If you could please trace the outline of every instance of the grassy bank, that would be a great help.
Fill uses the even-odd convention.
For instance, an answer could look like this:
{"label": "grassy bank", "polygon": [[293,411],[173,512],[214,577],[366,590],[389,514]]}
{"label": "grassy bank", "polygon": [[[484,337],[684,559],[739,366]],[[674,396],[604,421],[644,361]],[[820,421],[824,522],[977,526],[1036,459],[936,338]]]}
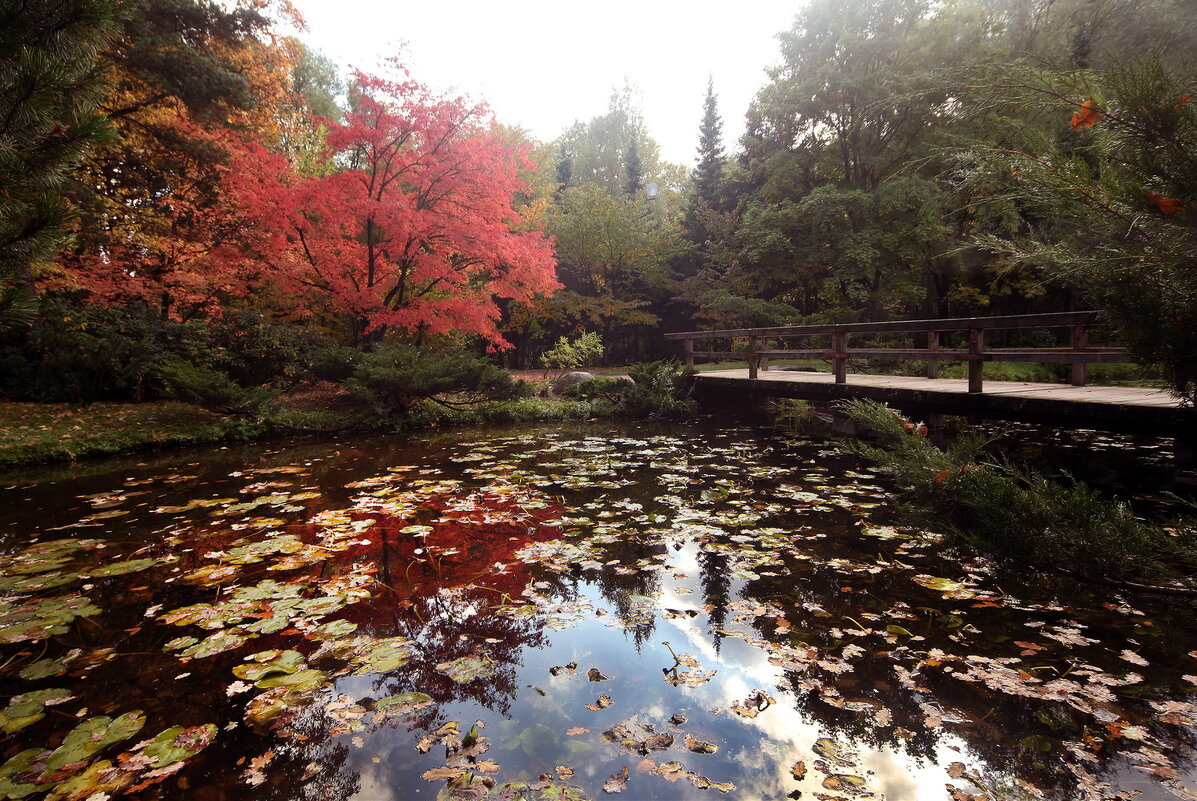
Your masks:
{"label": "grassy bank", "polygon": [[[185,403],[167,401],[137,403],[97,403],[81,406],[66,404],[0,403],[0,469],[170,447],[246,441],[276,437],[289,431],[247,418],[222,416]],[[458,411],[429,402],[418,407],[403,427],[381,421],[363,427],[367,430],[399,430],[477,424],[569,420],[585,420],[595,415],[595,405],[590,401],[536,398],[486,403]],[[296,427],[335,428],[348,420],[335,406],[322,406],[318,399],[303,395],[288,399],[282,421]]]}
{"label": "grassy bank", "polygon": [[0,403],[0,467],[11,467],[170,446],[214,443],[246,439],[264,433],[249,421],[231,420],[187,404],[165,401],[140,403],[98,403],[82,406],[67,404]]}

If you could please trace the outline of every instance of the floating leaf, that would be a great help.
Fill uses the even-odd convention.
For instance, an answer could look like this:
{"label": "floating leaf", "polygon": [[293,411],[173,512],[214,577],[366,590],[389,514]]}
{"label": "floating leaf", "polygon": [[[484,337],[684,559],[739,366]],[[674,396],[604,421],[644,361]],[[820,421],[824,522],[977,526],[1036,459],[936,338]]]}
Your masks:
{"label": "floating leaf", "polygon": [[620,793],[625,788],[629,778],[629,768],[625,765],[619,772],[610,776],[608,780],[604,783],[602,789],[604,793]]}
{"label": "floating leaf", "polygon": [[13,643],[23,641],[44,639],[55,634],[64,634],[69,630],[68,626],[78,617],[89,617],[100,613],[101,609],[91,604],[90,599],[82,596],[68,596],[27,601],[0,614],[0,643]]}
{"label": "floating leaf", "polygon": [[94,577],[112,577],[146,570],[156,564],[158,560],[151,558],[143,558],[112,563],[89,570],[90,575]]}
{"label": "floating leaf", "polygon": [[375,709],[385,712],[397,714],[407,714],[425,708],[433,703],[433,698],[425,693],[417,692],[409,692],[386,697],[375,702]]}
{"label": "floating leaf", "polygon": [[27,680],[37,680],[65,673],[70,663],[82,653],[77,649],[58,659],[41,659],[27,666],[20,671],[19,676]]}
{"label": "floating leaf", "polygon": [[407,663],[414,653],[410,641],[402,637],[393,637],[372,641],[362,646],[358,652],[351,658],[351,662],[359,666],[356,674],[361,675],[376,673],[389,673]]}
{"label": "floating leaf", "polygon": [[123,715],[114,720],[106,716],[93,717],[81,723],[66,736],[59,747],[53,751],[45,763],[45,769],[39,780],[44,781],[66,767],[78,763],[84,762],[108,745],[127,739],[137,733],[145,724],[145,714],[139,711],[134,711]]}
{"label": "floating leaf", "polygon": [[241,646],[254,635],[246,635],[231,631],[222,631],[209,636],[203,640],[190,644],[179,655],[186,657],[203,658],[225,652]]}
{"label": "floating leaf", "polygon": [[686,734],[684,740],[687,749],[695,753],[706,754],[710,754],[714,753],[718,750],[718,746],[712,743],[701,741],[689,734]]}
{"label": "floating leaf", "polygon": [[0,731],[11,733],[19,730],[41,719],[44,715],[45,706],[71,699],[71,693],[65,689],[55,688],[26,693],[17,695],[11,698],[6,708],[0,712]]}
{"label": "floating leaf", "polygon": [[150,761],[150,766],[156,769],[161,769],[187,760],[205,748],[216,737],[217,729],[213,723],[200,726],[186,727],[177,726],[166,729],[150,740],[138,745],[139,749]]}
{"label": "floating leaf", "polygon": [[275,650],[255,653],[247,657],[247,664],[239,665],[233,668],[233,673],[239,678],[257,683],[269,676],[277,674],[292,674],[306,667],[306,661],[300,653],[292,650]]}
{"label": "floating leaf", "polygon": [[609,695],[603,694],[598,697],[597,701],[593,704],[589,704],[585,705],[588,710],[597,711],[611,706],[613,702]]}
{"label": "floating leaf", "polygon": [[469,682],[479,678],[485,678],[494,675],[494,661],[488,656],[476,654],[470,654],[465,656],[436,665],[436,670],[448,676],[456,682],[463,683]]}
{"label": "floating leaf", "polygon": [[844,774],[831,774],[824,778],[822,785],[825,789],[836,790],[846,790],[863,788],[867,781],[862,777],[854,775]]}
{"label": "floating leaf", "polygon": [[589,681],[594,682],[609,680],[609,677],[605,675],[595,668],[590,668],[587,673]]}

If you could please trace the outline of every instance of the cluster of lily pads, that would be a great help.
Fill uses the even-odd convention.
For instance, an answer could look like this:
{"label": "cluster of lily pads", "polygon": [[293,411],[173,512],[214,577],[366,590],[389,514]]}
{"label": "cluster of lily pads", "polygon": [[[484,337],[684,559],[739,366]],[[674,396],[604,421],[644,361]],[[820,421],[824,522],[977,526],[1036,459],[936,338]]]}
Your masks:
{"label": "cluster of lily pads", "polygon": [[[662,721],[625,714],[600,732],[576,725],[558,732],[504,719],[494,694],[515,695],[521,639],[508,651],[501,632],[555,632],[598,621],[644,644],[665,621],[696,642],[737,640],[775,669],[776,686],[757,686],[709,714],[751,726],[790,704],[829,729],[783,770],[791,790],[830,799],[881,797],[852,740],[928,756],[947,733],[980,747],[992,726],[1032,707],[1037,720],[1016,743],[1037,767],[1023,772],[997,762],[946,768],[955,797],[1045,798],[1062,792],[1097,800],[1119,793],[1101,774],[1106,766],[1130,766],[1183,794],[1180,741],[1197,723],[1189,686],[1197,683],[1197,654],[1184,639],[1157,638],[1151,614],[1118,597],[1104,609],[1024,598],[1003,588],[991,565],[967,553],[942,558],[938,537],[894,525],[884,480],[832,450],[764,448],[725,434],[694,441],[676,435],[583,437],[543,431],[458,445],[434,461],[392,465],[347,483],[352,501],[329,509],[307,466],[287,465],[237,472],[241,490],[154,505],[154,482],[137,480],[87,497],[86,532],[123,523],[132,498],[166,523],[156,542],[127,544],[92,536],[37,540],[0,557],[0,674],[16,691],[0,714],[0,798],[92,799],[162,788],[212,743],[244,756],[228,773],[245,794],[288,769],[297,786],[325,778],[308,745],[333,739],[364,750],[367,736],[392,728],[409,730],[410,775],[437,784],[439,799],[584,799],[651,783],[653,795],[668,796],[672,787],[731,793],[737,780],[700,766],[726,755],[723,741],[677,714]],[[154,675],[211,687],[207,721],[172,721],[169,708],[131,708],[89,695],[98,675],[111,682],[138,659],[154,661]],[[709,653],[686,653],[665,642],[673,666],[645,669],[680,702],[721,682],[722,664]],[[575,714],[605,715],[620,710],[622,682],[602,663],[583,671],[571,662],[551,668],[550,679],[600,685]],[[561,737],[577,745],[567,754],[601,754],[618,769],[597,777],[563,761],[540,773],[504,769],[502,752],[530,765]],[[713,565],[694,595],[680,555]],[[446,720],[448,704],[474,698],[481,720]],[[97,641],[86,633],[120,613],[120,630]],[[176,489],[196,479],[179,473],[158,482]],[[1169,655],[1181,668],[1148,671]],[[130,606],[140,604],[139,625],[129,625]]]}

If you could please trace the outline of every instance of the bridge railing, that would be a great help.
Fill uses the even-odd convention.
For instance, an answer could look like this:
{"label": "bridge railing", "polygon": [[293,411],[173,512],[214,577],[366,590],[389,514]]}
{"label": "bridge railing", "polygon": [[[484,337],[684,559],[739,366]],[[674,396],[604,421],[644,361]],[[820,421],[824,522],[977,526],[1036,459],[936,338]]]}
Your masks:
{"label": "bridge railing", "polygon": [[[846,383],[847,360],[854,358],[927,361],[927,378],[938,378],[940,362],[959,361],[968,364],[969,392],[982,392],[983,366],[986,361],[1065,363],[1072,365],[1071,383],[1075,386],[1085,386],[1088,363],[1126,363],[1132,361],[1126,350],[1119,347],[1089,347],[1088,329],[1104,324],[1095,311],[1072,312],[1005,316],[835,324],[683,332],[666,334],[664,338],[683,341],[686,367],[693,367],[696,358],[747,359],[750,379],[757,379],[759,370],[768,370],[770,358],[823,358],[831,361],[836,383]],[[986,332],[1013,329],[1068,329],[1067,347],[986,347]],[[925,337],[926,347],[850,347],[849,335],[902,333]],[[774,347],[770,345],[793,339],[830,337],[830,347]],[[967,348],[943,347],[950,332],[967,332]],[[695,345],[712,340],[728,340],[726,349],[699,350]],[[735,349],[735,340],[748,339],[744,350]]]}

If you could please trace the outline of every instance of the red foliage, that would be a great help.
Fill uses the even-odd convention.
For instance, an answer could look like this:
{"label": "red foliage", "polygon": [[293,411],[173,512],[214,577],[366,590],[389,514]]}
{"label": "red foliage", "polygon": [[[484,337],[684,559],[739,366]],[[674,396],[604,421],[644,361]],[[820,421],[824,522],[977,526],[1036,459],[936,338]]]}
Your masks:
{"label": "red foliage", "polygon": [[1081,109],[1074,114],[1071,120],[1071,126],[1074,130],[1093,126],[1103,116],[1101,112],[1094,104],[1093,100],[1089,99],[1083,103]]}
{"label": "red foliage", "polygon": [[1149,202],[1157,208],[1161,213],[1168,214],[1178,213],[1187,210],[1187,207],[1181,203],[1179,199],[1166,197],[1148,190],[1143,190]]}
{"label": "red foliage", "polygon": [[197,313],[221,308],[232,297],[243,297],[255,289],[256,277],[251,265],[233,263],[222,250],[241,227],[240,219],[225,201],[221,186],[227,177],[227,132],[205,129],[180,114],[171,117],[170,124],[176,148],[156,155],[170,162],[172,172],[168,186],[147,197],[139,193],[139,187],[104,200],[102,243],[65,252],[60,258],[62,270],[45,278],[43,285],[54,288],[86,291],[90,299],[104,303],[118,303],[137,298],[160,308],[165,315],[186,318]]}
{"label": "red foliage", "polygon": [[286,160],[254,144],[246,145],[235,158],[229,178],[242,214],[247,215],[246,238],[238,258],[266,266],[267,277],[299,297],[322,298],[331,312],[354,318],[363,334],[392,329],[438,334],[477,333],[496,347],[508,346],[495,326],[500,314],[496,297],[528,304],[536,295],[557,289],[553,246],[540,230],[527,230],[514,206],[515,196],[526,188],[516,171],[529,165],[526,158],[490,131],[486,110],[457,98],[441,98],[411,80],[394,81],[359,73],[343,123],[330,125],[327,154],[342,168],[330,175],[298,176]]}

